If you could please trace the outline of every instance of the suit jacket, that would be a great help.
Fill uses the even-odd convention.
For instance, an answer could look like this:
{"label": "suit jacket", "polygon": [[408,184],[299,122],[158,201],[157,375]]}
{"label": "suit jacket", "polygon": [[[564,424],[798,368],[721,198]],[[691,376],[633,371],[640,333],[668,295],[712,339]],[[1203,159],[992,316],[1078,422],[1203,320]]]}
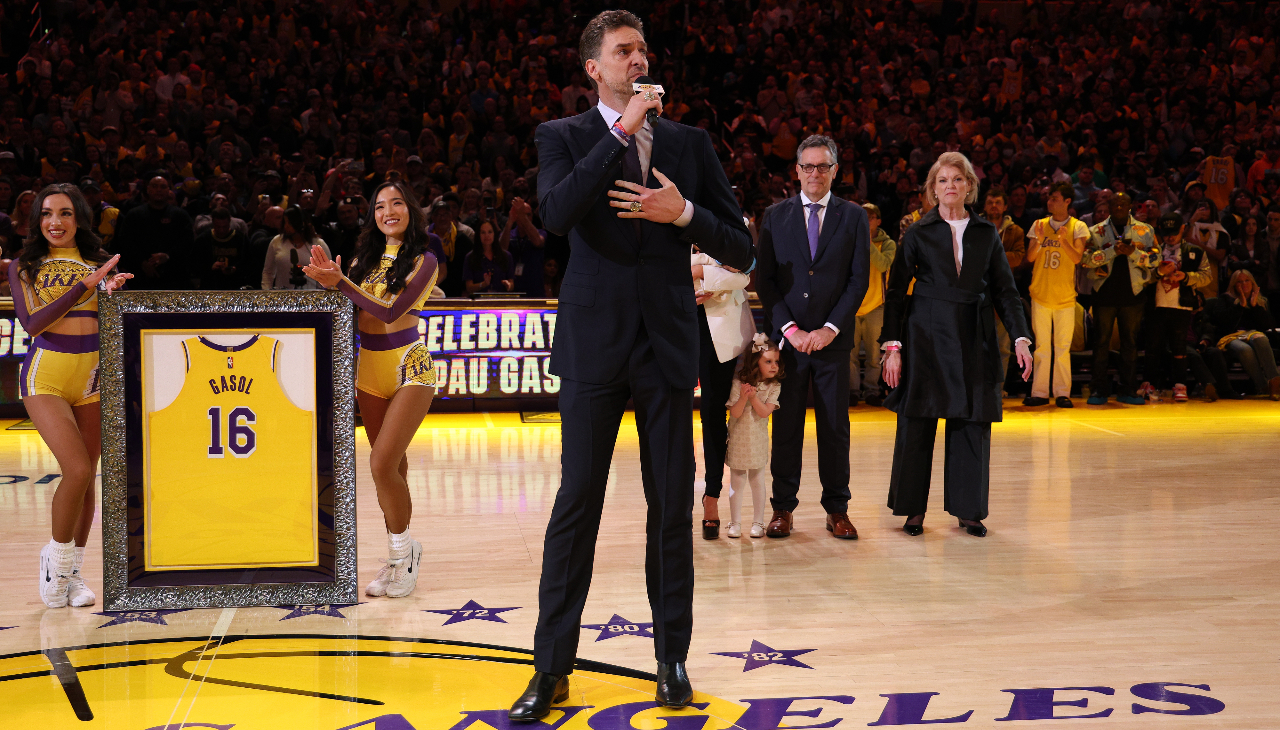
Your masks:
{"label": "suit jacket", "polygon": [[621,177],[626,148],[609,130],[597,109],[539,125],[534,135],[539,157],[539,212],[546,230],[569,238],[571,253],[559,293],[557,324],[550,364],[551,372],[561,377],[596,384],[610,383],[626,365],[641,327],[645,328],[663,373],[674,388],[694,388],[698,379],[699,327],[689,265],[691,243],[722,263],[745,272],[753,263],[752,241],[733,191],[705,131],[660,118],[654,128],[648,187],[661,187],[652,170],[661,170],[694,206],[694,215],[686,228],[640,220],[638,230],[631,219],[619,219],[606,194]]}
{"label": "suit jacket", "polygon": [[870,278],[870,236],[868,219],[863,208],[832,195],[825,215],[815,257],[810,255],[807,232],[807,215],[798,194],[766,209],[760,231],[756,285],[774,342],[783,343],[780,327],[793,320],[804,331],[815,331],[829,322],[839,328],[839,334],[822,352],[830,351],[845,359],[852,346],[857,312],[868,289]]}
{"label": "suit jacket", "polygon": [[[891,269],[880,342],[902,341],[902,373],[900,382],[885,401],[885,406],[904,416],[928,418],[953,418],[989,422],[1002,420],[1001,379],[1002,368],[992,312],[998,313],[1011,339],[1032,338],[999,232],[993,224],[972,213],[962,241],[964,255],[961,273],[956,272],[951,228],[935,207],[905,233]],[[914,278],[914,294],[908,298],[907,291]]]}

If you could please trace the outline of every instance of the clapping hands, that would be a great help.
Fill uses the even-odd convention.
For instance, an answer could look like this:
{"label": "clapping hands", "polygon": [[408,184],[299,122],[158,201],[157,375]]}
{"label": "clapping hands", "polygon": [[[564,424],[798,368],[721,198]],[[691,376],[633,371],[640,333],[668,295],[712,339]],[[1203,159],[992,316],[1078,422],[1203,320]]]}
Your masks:
{"label": "clapping hands", "polygon": [[341,257],[339,256],[334,260],[330,260],[322,247],[313,245],[310,262],[302,267],[303,272],[310,278],[316,281],[322,286],[328,289],[336,287],[343,277],[341,267]]}

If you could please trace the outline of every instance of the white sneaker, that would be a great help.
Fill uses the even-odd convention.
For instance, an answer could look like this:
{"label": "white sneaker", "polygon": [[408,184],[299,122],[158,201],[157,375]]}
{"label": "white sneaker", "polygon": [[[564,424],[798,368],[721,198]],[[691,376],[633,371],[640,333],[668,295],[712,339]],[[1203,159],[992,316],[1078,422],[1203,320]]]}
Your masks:
{"label": "white sneaker", "polygon": [[391,579],[393,568],[391,561],[387,561],[380,569],[376,577],[366,588],[366,595],[373,597],[380,597],[386,595],[387,586]]}
{"label": "white sneaker", "polygon": [[417,540],[411,540],[410,555],[400,559],[388,561],[388,565],[391,569],[391,575],[386,587],[386,596],[394,598],[408,597],[415,589],[419,571],[422,551],[422,546]]}
{"label": "white sneaker", "polygon": [[38,582],[41,597],[46,606],[50,608],[58,608],[65,607],[68,602],[68,590],[73,564],[74,553],[68,555],[61,559],[54,555],[53,543],[48,543],[41,549]]}
{"label": "white sneaker", "polygon": [[68,604],[73,607],[82,607],[93,606],[96,601],[96,594],[87,586],[82,577],[79,568],[74,568],[68,583]]}
{"label": "white sneaker", "polygon": [[759,522],[753,522],[753,523],[750,529],[750,538],[759,538],[764,536],[766,532],[766,528],[764,524]]}
{"label": "white sneaker", "polygon": [[740,538],[742,534],[741,524],[737,522],[729,522],[727,526],[726,533],[727,537],[732,538]]}
{"label": "white sneaker", "polygon": [[96,595],[86,585],[81,573],[84,556],[84,548],[77,547],[75,551],[75,557],[68,587],[68,602],[71,607],[85,607],[94,605],[96,601]]}

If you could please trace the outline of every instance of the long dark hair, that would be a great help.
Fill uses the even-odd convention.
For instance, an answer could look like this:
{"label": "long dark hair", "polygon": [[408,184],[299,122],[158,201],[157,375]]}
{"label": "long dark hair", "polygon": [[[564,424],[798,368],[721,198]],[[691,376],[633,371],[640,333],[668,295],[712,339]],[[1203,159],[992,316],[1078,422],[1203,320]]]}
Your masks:
{"label": "long dark hair", "polygon": [[408,277],[413,271],[415,259],[427,250],[428,237],[426,216],[411,188],[404,180],[383,182],[370,195],[371,209],[362,231],[358,238],[354,257],[355,261],[350,270],[350,279],[358,284],[363,281],[365,276],[378,268],[381,258],[386,250],[386,235],[378,228],[374,211],[379,193],[387,188],[394,188],[403,197],[409,212],[409,224],[394,262],[390,268],[386,279],[387,293],[392,294],[402,290]]}
{"label": "long dark hair", "polygon": [[[300,238],[305,242],[309,244],[315,236],[315,231],[310,215],[300,207],[296,205],[291,205],[284,213],[284,218],[289,224],[295,235]],[[290,238],[289,243],[294,243]]]}
{"label": "long dark hair", "polygon": [[490,219],[483,219],[476,227],[476,244],[467,255],[467,263],[477,270],[483,265],[483,245],[481,241],[481,228],[487,224],[494,230],[494,240],[491,248],[495,262],[500,263],[505,269],[511,260],[510,255],[502,248],[498,239],[500,234],[497,225]]}
{"label": "long dark hair", "polygon": [[111,257],[102,247],[102,241],[93,228],[93,214],[81,191],[73,184],[61,183],[48,185],[37,193],[34,199],[28,224],[28,234],[18,258],[20,272],[25,275],[28,281],[34,281],[39,262],[49,254],[50,247],[40,224],[44,202],[50,196],[60,194],[67,195],[71,201],[77,227],[75,243],[81,258],[88,264],[102,264]]}

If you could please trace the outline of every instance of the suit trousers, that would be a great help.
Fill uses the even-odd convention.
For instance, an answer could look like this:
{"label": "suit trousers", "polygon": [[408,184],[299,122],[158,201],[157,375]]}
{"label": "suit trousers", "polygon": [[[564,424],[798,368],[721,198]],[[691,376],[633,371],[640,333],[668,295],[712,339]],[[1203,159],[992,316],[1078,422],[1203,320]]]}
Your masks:
{"label": "suit trousers", "polygon": [[706,496],[719,498],[723,487],[724,471],[724,462],[727,446],[728,431],[727,427],[728,401],[738,361],[736,357],[724,363],[719,362],[704,308],[699,305],[698,313],[701,336],[699,355],[700,405],[700,413],[703,432],[704,477]]}
{"label": "suit trousers", "polygon": [[778,409],[773,414],[771,475],[773,479],[771,504],[775,510],[794,511],[797,506],[802,464],[807,399],[811,382],[815,393],[814,407],[817,424],[818,470],[822,488],[821,504],[828,514],[846,513],[850,498],[849,357],[849,351],[819,351],[815,356],[797,352],[789,343],[783,346],[781,354],[784,371]]}
{"label": "suit trousers", "polygon": [[[990,422],[945,419],[944,510],[960,519],[981,520],[988,516],[990,446],[991,426]],[[898,415],[897,427],[888,500],[888,505],[898,517],[926,514],[930,488],[934,446],[938,419],[909,417]]]}
{"label": "suit trousers", "polygon": [[546,531],[539,595],[539,614],[534,639],[535,670],[563,675],[573,672],[580,632],[581,617],[592,576],[595,549],[608,477],[620,423],[629,398],[633,400],[640,445],[640,467],[647,506],[646,584],[653,616],[656,658],[660,662],[685,662],[691,638],[694,576],[692,522],[694,466],[691,389],[674,388],[664,376],[642,324],[627,365],[610,383],[594,384],[562,378],[558,401],[562,420],[562,479]]}

